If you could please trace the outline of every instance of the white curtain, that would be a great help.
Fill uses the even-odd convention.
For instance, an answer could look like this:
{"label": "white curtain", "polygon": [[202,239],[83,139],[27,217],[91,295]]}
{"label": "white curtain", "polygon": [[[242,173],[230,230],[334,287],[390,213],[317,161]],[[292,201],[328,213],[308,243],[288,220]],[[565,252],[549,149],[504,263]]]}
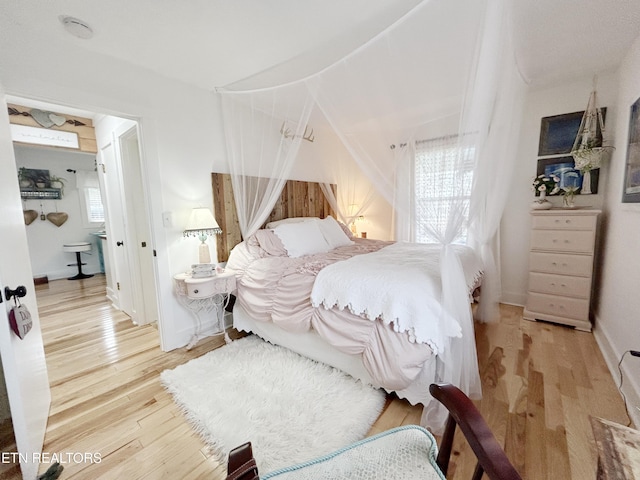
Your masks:
{"label": "white curtain", "polygon": [[239,224],[243,237],[246,238],[260,228],[273,208],[289,176],[301,144],[305,136],[309,137],[308,122],[313,105],[312,95],[302,85],[297,88],[293,86],[287,89],[270,89],[249,93],[220,92],[222,107],[228,161]]}
{"label": "white curtain", "polygon": [[[511,48],[506,0],[425,0],[392,26],[343,59],[312,76],[291,84],[269,90],[229,94],[223,97],[229,158],[237,175],[246,175],[249,159],[279,164],[271,169],[272,187],[255,209],[251,194],[237,210],[245,209],[244,234],[258,227],[270,208],[271,194],[278,190],[297,150],[295,141],[267,155],[260,142],[259,152],[248,152],[246,142],[271,136],[281,118],[287,118],[298,141],[310,114],[311,103],[315,104],[314,118],[325,122],[381,197],[394,207],[397,239],[408,239],[423,230],[432,241],[442,244],[441,263],[442,302],[447,312],[460,323],[464,336],[450,339],[450,344],[439,357],[441,381],[452,382],[474,399],[481,395],[472,315],[462,268],[452,243],[463,237],[468,227],[485,263],[485,271],[492,286],[483,291],[483,297],[499,294],[495,287],[496,259],[490,254],[505,200],[491,174],[500,171],[500,184],[509,184],[509,167],[516,142],[520,87]],[[433,183],[429,187],[441,200],[419,208],[415,205],[415,161],[425,146],[415,140],[445,137],[451,139],[445,167],[433,172]],[[443,426],[448,412],[435,400],[424,409],[422,423],[438,433]],[[227,100],[234,95],[243,99],[241,105],[260,112],[249,114],[251,122],[238,121]],[[347,224],[356,212],[346,212],[336,199],[328,195],[333,207]],[[269,124],[269,134],[254,134],[255,126]],[[289,101],[295,114],[279,109]]]}

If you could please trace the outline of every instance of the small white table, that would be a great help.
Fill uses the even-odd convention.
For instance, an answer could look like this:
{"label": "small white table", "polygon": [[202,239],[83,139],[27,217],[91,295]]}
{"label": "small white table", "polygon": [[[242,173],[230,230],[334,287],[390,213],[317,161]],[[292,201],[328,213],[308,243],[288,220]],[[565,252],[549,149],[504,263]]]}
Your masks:
{"label": "small white table", "polygon": [[174,276],[174,288],[179,302],[193,313],[196,319],[196,330],[192,338],[187,346],[187,350],[191,349],[201,338],[200,332],[204,316],[210,316],[213,312],[215,316],[215,328],[214,335],[224,333],[224,311],[229,301],[230,295],[236,288],[236,281],[235,272],[227,271],[211,277],[193,278],[190,273],[182,273]]}

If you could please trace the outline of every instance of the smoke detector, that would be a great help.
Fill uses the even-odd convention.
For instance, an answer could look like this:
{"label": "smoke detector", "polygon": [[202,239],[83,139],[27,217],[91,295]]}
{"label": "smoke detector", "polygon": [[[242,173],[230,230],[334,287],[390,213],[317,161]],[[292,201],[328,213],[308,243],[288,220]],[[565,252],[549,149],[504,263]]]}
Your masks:
{"label": "smoke detector", "polygon": [[66,31],[75,36],[82,39],[90,39],[93,35],[93,31],[89,25],[85,22],[77,18],[65,15],[62,15],[58,18],[66,30]]}

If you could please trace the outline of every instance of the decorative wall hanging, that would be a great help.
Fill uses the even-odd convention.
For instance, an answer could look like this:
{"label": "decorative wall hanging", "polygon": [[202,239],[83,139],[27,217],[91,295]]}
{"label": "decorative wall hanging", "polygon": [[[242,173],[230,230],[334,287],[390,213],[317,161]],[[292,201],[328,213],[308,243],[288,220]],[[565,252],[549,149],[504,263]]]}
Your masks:
{"label": "decorative wall hanging", "polygon": [[54,125],[59,127],[65,124],[65,123],[76,126],[86,126],[86,124],[75,119],[68,119],[61,115],[48,111],[44,111],[37,109],[32,109],[28,111],[21,111],[14,107],[8,107],[8,111],[9,115],[19,115],[32,117],[37,123],[46,128],[52,128]]}
{"label": "decorative wall hanging", "polygon": [[76,149],[80,149],[78,133],[59,130],[53,130],[21,125],[11,124],[12,141],[39,145],[63,147],[67,148]]}
{"label": "decorative wall hanging", "polygon": [[629,130],[624,184],[623,197],[622,199],[623,203],[640,203],[640,98],[631,105],[630,112]]}
{"label": "decorative wall hanging", "polygon": [[54,176],[50,176],[49,170],[41,169],[30,169],[25,167],[21,167],[18,172],[21,195],[22,199],[61,199],[62,195],[65,179]]}
{"label": "decorative wall hanging", "polygon": [[64,212],[51,212],[46,215],[46,219],[58,227],[59,227],[63,224],[68,220],[68,214]]}
{"label": "decorative wall hanging", "polygon": [[21,105],[9,104],[7,106],[13,139],[15,142],[45,146],[53,146],[61,148],[67,148],[93,154],[97,153],[97,145],[92,118],[85,118],[70,114],[64,114],[36,108],[31,109]]}
{"label": "decorative wall hanging", "polygon": [[[283,122],[281,127],[280,132],[284,138],[288,139],[292,139],[296,137],[295,133],[292,132],[290,128],[286,127],[286,122]],[[311,142],[314,142],[315,138],[313,134],[313,128],[309,129],[307,124],[303,133],[300,137],[304,140]]]}
{"label": "decorative wall hanging", "polygon": [[38,212],[35,210],[30,209],[28,210],[24,210],[23,212],[24,220],[26,225],[30,225],[38,216]]}
{"label": "decorative wall hanging", "polygon": [[583,174],[581,194],[589,194],[598,192],[592,188],[592,171],[599,169],[606,161],[610,156],[615,147],[606,145],[606,139],[604,123],[604,117],[601,110],[597,104],[597,95],[595,87],[590,95],[587,106],[581,121],[580,127],[574,141],[571,153],[574,159],[576,169],[580,170]]}
{"label": "decorative wall hanging", "polygon": [[538,156],[544,156],[564,154],[568,154],[571,150],[584,113],[583,111],[576,112],[546,117],[541,118],[541,124]]}

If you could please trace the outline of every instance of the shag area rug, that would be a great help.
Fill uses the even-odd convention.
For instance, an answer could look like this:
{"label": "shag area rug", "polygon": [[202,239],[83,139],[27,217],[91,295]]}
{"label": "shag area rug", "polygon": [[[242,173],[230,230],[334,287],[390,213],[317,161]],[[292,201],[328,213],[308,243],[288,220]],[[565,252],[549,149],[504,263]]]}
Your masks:
{"label": "shag area rug", "polygon": [[252,442],[254,455],[261,474],[332,452],[364,437],[381,412],[385,402],[384,392],[367,385],[340,371],[302,356],[285,348],[273,345],[255,336],[248,336],[221,347],[172,370],[166,370],[161,373],[161,381],[191,423],[222,462],[226,462],[230,450],[248,441]]}

